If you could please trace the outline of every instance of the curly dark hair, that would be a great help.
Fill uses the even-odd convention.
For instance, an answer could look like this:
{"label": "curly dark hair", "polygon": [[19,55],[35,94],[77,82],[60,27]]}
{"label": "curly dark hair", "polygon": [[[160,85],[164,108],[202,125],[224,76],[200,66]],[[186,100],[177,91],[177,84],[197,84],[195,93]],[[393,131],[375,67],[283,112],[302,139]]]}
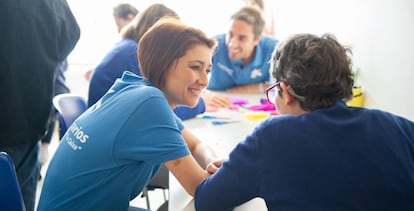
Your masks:
{"label": "curly dark hair", "polygon": [[346,100],[352,98],[352,90],[354,82],[352,72],[352,62],[351,58],[352,54],[351,48],[343,46],[339,43],[334,35],[330,34],[325,34],[320,37],[312,34],[297,34],[292,36],[280,44],[272,55],[270,71],[277,81],[282,81],[288,84],[296,95],[294,95],[300,102],[302,109],[309,111],[330,106],[339,99]]}

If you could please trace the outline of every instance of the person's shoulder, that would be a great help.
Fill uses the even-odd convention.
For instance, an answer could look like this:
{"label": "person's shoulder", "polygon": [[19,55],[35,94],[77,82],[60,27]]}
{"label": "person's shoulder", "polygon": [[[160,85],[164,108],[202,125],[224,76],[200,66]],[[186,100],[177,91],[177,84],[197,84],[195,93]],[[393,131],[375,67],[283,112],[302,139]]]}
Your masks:
{"label": "person's shoulder", "polygon": [[224,56],[227,55],[226,49],[227,51],[227,47],[225,39],[226,39],[225,36],[227,35],[223,34],[217,34],[219,35],[215,35],[214,38],[217,42],[217,46],[213,55],[213,60],[218,59],[216,58],[225,59],[229,59],[228,56]]}
{"label": "person's shoulder", "polygon": [[225,43],[225,40],[226,34],[216,34],[218,35],[214,35],[214,37],[220,46],[221,43]]}
{"label": "person's shoulder", "polygon": [[159,97],[164,96],[163,92],[159,89],[151,85],[146,85],[142,87],[142,91],[143,90],[149,95],[147,96],[154,97]]}
{"label": "person's shoulder", "polygon": [[267,137],[270,135],[268,134],[277,135],[275,134],[283,135],[295,133],[301,126],[300,125],[300,120],[297,115],[285,114],[280,114],[278,115],[271,115],[256,126],[252,133],[254,137],[255,136]]}
{"label": "person's shoulder", "polygon": [[142,78],[143,77],[138,76],[131,72],[125,71],[122,77],[116,80],[116,81],[112,87],[113,91],[124,94],[117,94],[120,95],[126,95],[129,97],[124,98],[124,101],[136,104],[139,104],[143,102],[150,102],[154,103],[154,101],[159,101],[156,99],[161,99],[161,101],[165,101],[165,96],[161,90],[155,87],[150,83]]}
{"label": "person's shoulder", "polygon": [[278,39],[272,36],[268,35],[262,35],[261,41],[259,41],[265,44],[263,45],[267,45],[274,46],[280,41]]}
{"label": "person's shoulder", "polygon": [[164,94],[160,89],[156,87],[151,83],[143,78],[143,77],[129,71],[125,71],[123,74],[121,81],[125,82],[130,83],[136,86],[137,88],[138,89],[133,89],[138,92],[137,96],[142,97],[142,96],[146,96],[148,98],[156,98],[160,97],[164,98]]}
{"label": "person's shoulder", "polygon": [[359,108],[370,114],[371,115],[377,116],[377,118],[389,119],[390,120],[399,124],[405,124],[408,126],[409,126],[414,129],[414,122],[403,116],[390,112],[385,110],[377,109],[371,108],[373,109],[367,108]]}
{"label": "person's shoulder", "polygon": [[136,49],[138,45],[134,40],[127,38],[120,40],[116,43],[114,47],[115,49],[130,48],[134,48]]}
{"label": "person's shoulder", "polygon": [[278,40],[274,37],[267,35],[262,35],[262,37],[257,46],[268,56],[272,56],[271,55],[278,43]]}
{"label": "person's shoulder", "polygon": [[130,59],[131,58],[125,55],[131,55],[131,53],[136,55],[137,47],[137,43],[132,40],[124,39],[115,43],[111,49],[106,53],[104,57],[98,65],[99,66],[101,65],[116,64],[124,62]]}
{"label": "person's shoulder", "polygon": [[134,40],[129,38],[125,38],[121,40],[123,42],[133,46],[137,46],[139,44]]}
{"label": "person's shoulder", "polygon": [[224,33],[220,33],[222,34],[218,34],[214,35],[214,38],[219,39],[225,39],[226,34]]}
{"label": "person's shoulder", "polygon": [[261,127],[265,129],[268,128],[269,130],[273,130],[276,126],[277,128],[284,127],[294,127],[294,125],[298,123],[300,117],[296,115],[286,114],[281,115],[271,116],[262,122]]}
{"label": "person's shoulder", "polygon": [[354,116],[357,116],[360,120],[365,122],[367,124],[371,122],[378,126],[380,126],[384,128],[388,128],[389,131],[399,131],[401,130],[406,131],[407,135],[410,134],[414,137],[414,122],[406,117],[400,115],[392,112],[376,108],[356,107],[349,107],[348,109],[352,112]]}

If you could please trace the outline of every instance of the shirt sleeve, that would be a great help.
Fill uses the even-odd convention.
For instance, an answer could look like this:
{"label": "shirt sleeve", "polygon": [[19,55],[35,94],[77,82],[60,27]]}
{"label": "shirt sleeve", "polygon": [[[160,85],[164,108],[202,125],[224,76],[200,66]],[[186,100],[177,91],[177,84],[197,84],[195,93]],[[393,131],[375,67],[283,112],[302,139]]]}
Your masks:
{"label": "shirt sleeve", "polygon": [[229,159],[224,162],[222,167],[214,174],[198,185],[195,195],[195,207],[197,211],[220,210],[231,210],[235,207],[240,205],[245,202],[258,196],[259,184],[259,174],[260,175],[258,163],[259,155],[257,152],[258,145],[256,135],[252,134],[246,138],[246,140],[237,145],[232,151],[229,156]]}
{"label": "shirt sleeve", "polygon": [[193,108],[185,106],[177,106],[174,110],[175,114],[182,120],[184,120],[192,118],[196,116],[205,112],[205,106],[204,102],[202,98],[200,98],[197,105],[194,107]]}
{"label": "shirt sleeve", "polygon": [[147,162],[159,163],[185,156],[190,153],[182,136],[181,131],[183,126],[181,122],[174,114],[166,101],[166,99],[160,96],[156,96],[148,99],[140,105],[130,117],[123,127],[117,138],[118,151],[118,156],[130,159],[139,160],[144,160]]}

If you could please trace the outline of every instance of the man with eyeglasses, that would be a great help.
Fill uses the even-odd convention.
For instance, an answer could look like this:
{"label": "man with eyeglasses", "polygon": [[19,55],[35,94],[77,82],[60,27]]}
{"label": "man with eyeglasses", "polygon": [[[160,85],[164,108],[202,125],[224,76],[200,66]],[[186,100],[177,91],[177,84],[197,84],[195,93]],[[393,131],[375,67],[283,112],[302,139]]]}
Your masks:
{"label": "man with eyeglasses", "polygon": [[333,35],[316,36],[311,34],[296,34],[280,44],[271,59],[271,71],[277,82],[267,88],[266,93],[269,102],[275,104],[281,115],[271,117],[263,122],[243,141],[235,147],[220,169],[213,175],[206,179],[198,186],[195,196],[195,206],[197,211],[212,210],[229,210],[256,197],[260,197],[265,200],[268,210],[414,210],[414,123],[403,117],[384,111],[359,107],[348,107],[344,101],[352,97],[353,78],[351,68],[351,49],[340,44]]}

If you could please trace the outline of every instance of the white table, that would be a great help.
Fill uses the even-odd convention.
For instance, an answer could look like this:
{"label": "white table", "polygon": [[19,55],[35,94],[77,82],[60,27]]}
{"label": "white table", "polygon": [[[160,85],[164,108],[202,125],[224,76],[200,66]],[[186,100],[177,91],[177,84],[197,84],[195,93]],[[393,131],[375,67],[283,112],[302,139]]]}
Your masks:
{"label": "white table", "polygon": [[[248,109],[240,108],[238,110],[220,109],[219,111],[205,114],[220,117],[226,117],[231,119],[230,121],[235,120],[239,122],[222,125],[214,125],[210,122],[214,120],[222,120],[220,119],[204,119],[199,116],[199,117],[184,121],[184,125],[188,128],[198,137],[204,142],[208,143],[216,152],[220,156],[226,157],[231,150],[241,141],[243,141],[247,134],[251,133],[253,130],[263,119],[259,120],[248,120],[244,115],[249,112]],[[195,211],[193,198],[188,194],[172,174],[170,172],[169,181],[169,210],[178,211]],[[267,209],[263,199],[256,198],[236,208],[235,211],[266,211]],[[264,94],[256,95],[252,94],[250,95],[235,95],[235,97],[241,98],[249,100],[249,104],[260,104],[260,98],[264,98]]]}

